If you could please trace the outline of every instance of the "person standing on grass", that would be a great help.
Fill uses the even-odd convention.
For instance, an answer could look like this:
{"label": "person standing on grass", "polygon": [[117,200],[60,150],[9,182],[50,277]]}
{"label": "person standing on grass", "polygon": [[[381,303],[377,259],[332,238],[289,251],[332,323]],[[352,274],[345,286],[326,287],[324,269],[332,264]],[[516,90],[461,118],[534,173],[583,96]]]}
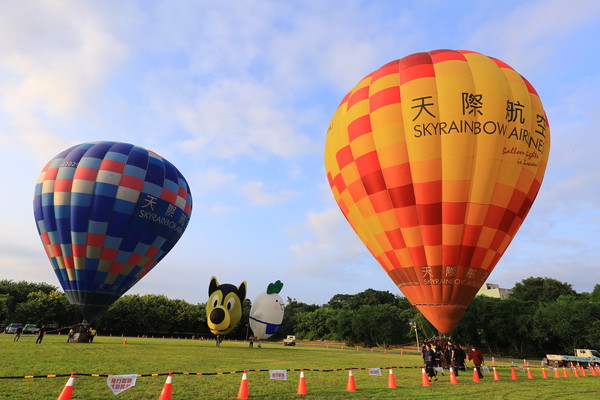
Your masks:
{"label": "person standing on grass", "polygon": [[432,378],[436,381],[438,380],[436,374],[434,367],[435,357],[435,352],[428,342],[425,346],[425,350],[423,354],[424,363],[425,365],[425,369],[429,378],[430,382]]}
{"label": "person standing on grass", "polygon": [[459,376],[459,371],[457,359],[458,354],[457,349],[453,344],[452,341],[448,340],[447,350],[449,363],[450,367],[452,367],[454,372],[456,376]]}
{"label": "person standing on grass", "polygon": [[484,359],[481,352],[473,345],[471,345],[471,351],[467,359],[468,361],[472,360],[475,367],[478,373],[479,378],[482,379],[484,378],[482,373],[481,370],[481,364],[485,363],[484,362]]}
{"label": "person standing on grass", "polygon": [[19,341],[20,338],[23,330],[23,329],[22,325],[20,328],[19,326],[15,332],[15,335],[13,339],[14,342]]}
{"label": "person standing on grass", "polygon": [[457,368],[458,369],[462,371],[466,371],[465,363],[466,355],[465,351],[464,350],[460,344],[456,344],[455,347],[455,357]]}
{"label": "person standing on grass", "polygon": [[42,324],[41,328],[40,328],[38,333],[38,337],[36,340],[36,344],[41,344],[44,336],[45,334],[45,325]]}

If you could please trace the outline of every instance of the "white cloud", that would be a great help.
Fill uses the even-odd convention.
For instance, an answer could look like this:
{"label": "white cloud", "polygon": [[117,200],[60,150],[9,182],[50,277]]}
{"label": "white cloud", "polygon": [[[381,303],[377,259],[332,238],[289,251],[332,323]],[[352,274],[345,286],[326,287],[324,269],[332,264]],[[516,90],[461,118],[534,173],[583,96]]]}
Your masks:
{"label": "white cloud", "polygon": [[235,182],[237,178],[236,174],[224,172],[219,169],[211,168],[204,171],[198,173],[194,175],[195,186],[198,190],[203,191],[221,188],[225,186],[229,186]]}
{"label": "white cloud", "polygon": [[218,205],[214,205],[208,208],[208,213],[212,215],[228,215],[236,208],[220,204]]}
{"label": "white cloud", "polygon": [[[290,249],[297,260],[293,270],[309,272],[315,270],[324,271],[328,270],[335,271],[366,259],[370,261],[369,256],[366,252],[365,247],[351,228],[339,209],[331,207],[320,213],[309,212],[304,226],[300,229],[305,232],[308,239],[299,243],[291,244]],[[295,228],[294,235],[299,230]]]}
{"label": "white cloud", "polygon": [[199,87],[191,99],[185,99],[176,104],[170,113],[188,134],[188,139],[181,142],[181,149],[190,152],[201,152],[212,157],[233,158],[242,155],[257,157],[265,155],[275,155],[281,157],[293,157],[307,152],[313,149],[314,145],[309,138],[299,133],[293,110],[281,107],[276,91],[260,83],[231,78],[214,84],[209,87]]}
{"label": "white cloud", "polygon": [[22,140],[41,153],[47,153],[55,137],[64,139],[65,133],[57,129],[57,123],[75,120],[86,114],[96,91],[103,86],[112,73],[128,57],[128,49],[118,38],[113,30],[119,18],[93,6],[89,3],[69,1],[35,2],[22,1],[3,4],[0,16],[0,80],[2,87],[0,99],[6,119],[14,131],[11,136]]}
{"label": "white cloud", "polygon": [[253,181],[241,185],[239,192],[247,198],[254,205],[271,205],[285,202],[295,196],[295,192],[285,189],[274,194],[268,193],[264,190],[264,182]]}

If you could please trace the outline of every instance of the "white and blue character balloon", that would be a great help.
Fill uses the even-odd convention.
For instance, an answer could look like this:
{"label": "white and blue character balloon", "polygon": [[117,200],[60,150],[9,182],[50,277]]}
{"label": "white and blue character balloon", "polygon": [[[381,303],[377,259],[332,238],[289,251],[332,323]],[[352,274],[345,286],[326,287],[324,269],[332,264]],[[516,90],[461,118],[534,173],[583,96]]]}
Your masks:
{"label": "white and blue character balloon", "polygon": [[249,323],[254,335],[260,339],[266,339],[273,335],[278,329],[282,322],[284,314],[284,306],[283,301],[279,294],[284,284],[279,280],[268,285],[266,293],[260,293],[254,300],[251,307],[249,318]]}

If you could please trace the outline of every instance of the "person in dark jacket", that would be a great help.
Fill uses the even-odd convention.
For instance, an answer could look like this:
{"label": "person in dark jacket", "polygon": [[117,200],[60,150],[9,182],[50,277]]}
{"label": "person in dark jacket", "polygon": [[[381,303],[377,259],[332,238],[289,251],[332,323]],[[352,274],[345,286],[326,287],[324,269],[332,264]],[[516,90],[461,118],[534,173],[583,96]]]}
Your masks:
{"label": "person in dark jacket", "polygon": [[36,340],[36,344],[41,344],[45,334],[45,325],[42,325],[39,330],[38,334],[38,338]]}
{"label": "person in dark jacket", "polygon": [[466,355],[465,351],[464,350],[460,344],[456,344],[455,347],[455,361],[457,368],[458,369],[462,371],[466,371],[465,363]]}
{"label": "person in dark jacket", "polygon": [[447,349],[449,364],[455,373],[456,376],[459,376],[459,369],[457,363],[457,350],[456,346],[454,346],[452,341],[448,341]]}
{"label": "person in dark jacket", "polygon": [[435,359],[435,351],[431,347],[431,346],[428,342],[425,346],[425,350],[423,354],[423,357],[425,365],[425,369],[428,375],[430,382],[432,378],[436,381],[438,380],[436,374],[434,367]]}

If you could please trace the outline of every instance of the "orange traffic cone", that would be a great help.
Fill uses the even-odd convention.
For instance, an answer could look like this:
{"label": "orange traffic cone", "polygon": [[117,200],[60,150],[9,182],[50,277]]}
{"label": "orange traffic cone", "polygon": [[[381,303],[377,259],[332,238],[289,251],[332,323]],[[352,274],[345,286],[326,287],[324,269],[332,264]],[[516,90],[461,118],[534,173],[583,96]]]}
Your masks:
{"label": "orange traffic cone", "polygon": [[560,374],[558,368],[559,367],[555,367],[554,370],[554,377],[556,378],[560,378]]}
{"label": "orange traffic cone", "polygon": [[238,392],[237,399],[248,399],[248,387],[247,370],[244,370],[242,377],[242,378]]}
{"label": "orange traffic cone", "polygon": [[546,370],[544,366],[542,366],[542,378],[544,379],[548,379],[547,371]]}
{"label": "orange traffic cone", "polygon": [[57,400],[71,400],[74,387],[74,380],[76,375],[75,374],[71,374],[71,375],[62,391],[61,392],[58,397]]}
{"label": "orange traffic cone", "polygon": [[172,374],[170,371],[167,378],[162,391],[158,400],[171,400],[172,398]]}
{"label": "orange traffic cone", "polygon": [[353,374],[352,369],[349,369],[349,372],[347,386],[346,391],[356,391],[356,388]]}
{"label": "orange traffic cone", "polygon": [[588,367],[592,375],[593,376],[597,376],[597,374],[593,366],[590,366]]}
{"label": "orange traffic cone", "polygon": [[500,381],[501,380],[499,376],[498,372],[495,366],[493,366],[493,379],[497,381]]}
{"label": "orange traffic cone", "polygon": [[425,368],[422,368],[422,386],[430,386],[430,382],[426,371]]}
{"label": "orange traffic cone", "polygon": [[528,365],[527,370],[527,378],[530,379],[534,379],[534,378],[530,369]]}
{"label": "orange traffic cone", "polygon": [[514,380],[518,380],[518,377],[515,370],[514,366],[511,366],[511,379]]}
{"label": "orange traffic cone", "polygon": [[127,340],[126,338],[123,342],[123,345],[126,345],[127,344]]}
{"label": "orange traffic cone", "polygon": [[395,377],[393,372],[392,367],[389,368],[388,381],[388,388],[397,388]]}
{"label": "orange traffic cone", "polygon": [[570,377],[567,371],[566,367],[563,367],[563,374],[564,378],[568,378]]}
{"label": "orange traffic cone", "polygon": [[578,366],[580,369],[581,375],[584,377],[588,377],[587,372],[586,373],[585,368],[582,367],[578,365]]}
{"label": "orange traffic cone", "polygon": [[458,384],[458,380],[457,379],[454,371],[452,367],[450,367],[450,383],[453,384]]}
{"label": "orange traffic cone", "polygon": [[300,375],[297,392],[296,394],[301,395],[306,395],[307,393],[306,382],[304,374],[304,369],[301,369]]}
{"label": "orange traffic cone", "polygon": [[473,372],[473,382],[480,382],[480,379],[479,374],[476,367],[474,367]]}
{"label": "orange traffic cone", "polygon": [[571,363],[571,368],[575,377],[580,377],[580,376],[576,367],[574,367]]}

